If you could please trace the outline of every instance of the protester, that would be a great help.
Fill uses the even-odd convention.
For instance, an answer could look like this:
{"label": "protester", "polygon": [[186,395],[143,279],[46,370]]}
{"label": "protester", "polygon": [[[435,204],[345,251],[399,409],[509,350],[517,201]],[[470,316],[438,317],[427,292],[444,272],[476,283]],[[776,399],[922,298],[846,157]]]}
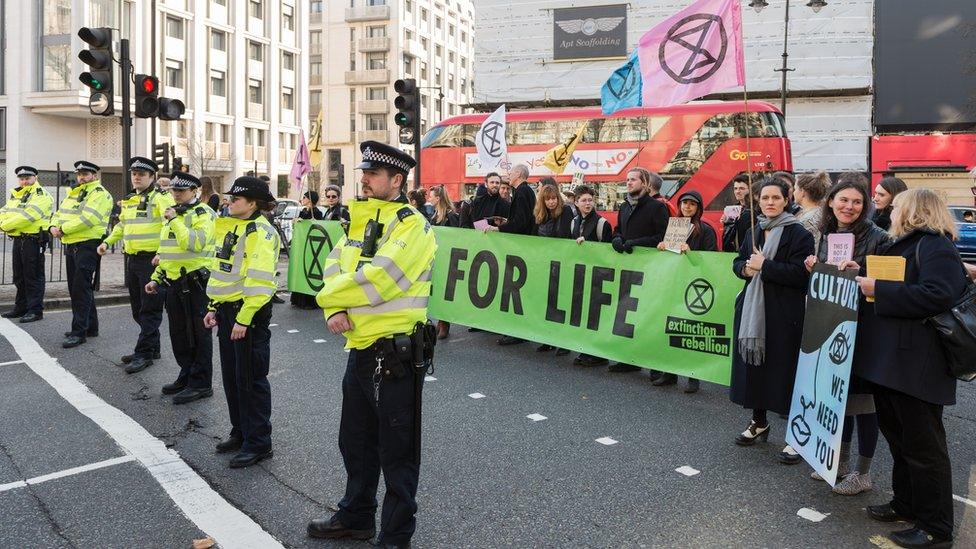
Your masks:
{"label": "protester", "polygon": [[339,221],[347,225],[350,221],[350,216],[348,208],[341,204],[341,190],[339,186],[335,185],[328,185],[324,191],[326,211],[322,219],[327,220]]}
{"label": "protester", "polygon": [[[510,180],[515,189],[512,198],[510,209],[510,214],[506,222],[497,227],[491,225],[488,230],[500,231],[504,233],[529,235],[534,234],[535,230],[534,212],[536,204],[536,196],[528,182],[529,168],[527,164],[517,164],[510,171]],[[500,345],[505,346],[523,343],[523,339],[512,336],[504,336],[496,342]]]}
{"label": "protester", "polygon": [[668,210],[669,216],[673,217],[677,215],[677,209],[667,198],[660,194],[660,192],[663,186],[663,179],[659,176],[657,177],[652,177],[648,182],[648,193],[652,199],[656,200],[664,204]]}
{"label": "protester", "polygon": [[[454,205],[449,199],[443,185],[431,187],[428,192],[428,199],[433,205],[434,213],[429,222],[434,226],[449,227],[459,227],[459,217],[454,209]],[[445,321],[439,320],[437,324],[438,334],[438,339],[447,339],[450,335],[450,323]]]}
{"label": "protester", "polygon": [[563,191],[563,196],[565,204],[569,206],[572,211],[574,218],[578,213],[577,209],[575,205],[576,197],[575,193],[572,191]]}
{"label": "protester", "polygon": [[[534,234],[541,237],[562,238],[570,238],[573,219],[572,209],[564,203],[563,197],[558,188],[553,178],[548,177],[541,180],[534,210]],[[570,350],[546,344],[542,344],[537,348],[537,352],[546,352],[556,350],[556,356],[566,356]]]}
{"label": "protester", "polygon": [[[655,247],[662,241],[668,225],[669,211],[664,202],[654,199],[649,193],[649,189],[655,188],[660,189],[662,180],[658,174],[639,167],[628,171],[626,182],[627,193],[618,213],[618,223],[611,241],[612,248],[619,253],[633,253],[634,247]],[[630,372],[639,370],[639,366],[623,363],[616,363],[607,368],[612,372]],[[652,380],[658,377],[652,369]]]}
{"label": "protester", "polygon": [[[595,242],[610,242],[613,230],[610,223],[595,211],[595,192],[591,187],[579,186],[575,190],[577,214],[573,220],[570,231],[571,237],[576,239],[577,244],[581,246],[584,241]],[[607,359],[581,353],[574,361],[575,365],[590,367],[608,365]]]}
{"label": "protester", "polygon": [[423,188],[412,190],[407,192],[407,197],[410,205],[412,206],[422,214],[429,220],[432,214],[432,208],[426,202],[427,193]]}
{"label": "protester", "polygon": [[[746,430],[736,437],[735,442],[746,447],[768,439],[770,428],[767,418],[767,411],[786,415],[789,411],[801,341],[808,273],[803,260],[814,252],[813,236],[786,210],[789,190],[785,183],[775,178],[765,178],[759,185],[759,208],[762,214],[759,218],[754,248],[752,230],[748,232],[733,265],[733,273],[746,281],[745,290],[736,298],[730,400],[754,412]],[[789,445],[780,454],[780,461],[789,464],[798,463],[801,457]]]}
{"label": "protester", "polygon": [[491,171],[485,178],[485,193],[475,197],[470,203],[470,207],[462,209],[460,216],[460,227],[469,228],[474,228],[474,223],[486,219],[490,225],[498,225],[497,221],[509,218],[510,205],[500,197],[499,190],[501,183],[501,175]]}
{"label": "protester", "polygon": [[956,379],[950,374],[944,348],[936,329],[924,320],[951,309],[962,296],[968,283],[952,240],[958,237],[956,225],[944,201],[930,189],[919,188],[903,191],[894,198],[890,211],[892,243],[884,251],[884,255],[905,257],[905,281],[888,281],[857,277],[863,295],[875,298],[873,313],[862,318],[866,325],[858,334],[857,345],[869,359],[854,364],[855,373],[873,384],[880,428],[888,442],[893,459],[892,480],[893,498],[889,503],[867,507],[869,516],[884,523],[902,520],[913,523],[913,527],[891,533],[891,540],[904,547],[949,547],[953,532],[953,503],[951,470],[942,415],[944,406],[954,404],[956,399]]}
{"label": "protester", "polygon": [[876,225],[885,230],[889,230],[891,226],[891,214],[893,198],[908,188],[904,181],[896,177],[889,176],[883,178],[875,188],[875,192],[873,197],[873,201],[876,208],[873,219]]}
{"label": "protester", "polygon": [[821,235],[820,225],[823,214],[823,202],[831,183],[829,175],[822,171],[814,174],[800,174],[794,186],[794,199],[801,209],[797,218],[803,226],[814,236],[815,246],[819,246]]}
{"label": "protester", "polygon": [[[301,208],[294,222],[300,222],[303,220],[320,220],[325,219],[322,211],[318,209],[319,194],[314,191],[306,191],[301,198]],[[293,291],[290,297],[290,302],[292,306],[300,309],[311,310],[319,309],[315,301],[315,296]]]}
{"label": "protester", "polygon": [[224,197],[220,203],[219,212],[219,216],[225,217],[229,215],[229,205],[230,203],[228,198]]}
{"label": "protester", "polygon": [[749,198],[750,186],[750,176],[744,172],[734,177],[732,181],[733,195],[740,209],[736,216],[727,216],[724,212],[721,220],[723,227],[722,251],[737,253],[745,233],[752,227],[752,215],[750,211],[750,202]]}
{"label": "protester", "polygon": [[[702,220],[704,205],[701,194],[697,191],[689,191],[680,195],[678,199],[679,217],[691,218],[692,231],[681,248],[682,253],[689,251],[718,251],[717,238],[716,232],[707,222]],[[663,373],[651,383],[656,386],[672,385],[677,383],[677,375],[670,373]],[[696,393],[700,387],[700,380],[688,377],[685,393]],[[664,241],[657,246],[660,251],[665,249]]]}
{"label": "protester", "polygon": [[[850,378],[838,468],[838,478],[842,479],[832,490],[839,495],[855,495],[872,489],[870,469],[877,443],[879,433],[874,401],[870,388],[860,377],[852,373]],[[827,195],[818,232],[827,235],[835,233],[851,233],[855,236],[851,263],[845,262],[837,266],[844,268],[859,265],[863,274],[866,256],[873,255],[890,240],[889,235],[870,220],[869,193],[868,181],[859,173],[852,172],[843,174]],[[804,261],[810,272],[816,262],[828,262],[828,241],[825,237],[820,243],[816,257],[810,256]],[[850,450],[856,420],[858,435],[858,457],[855,467],[851,471],[850,462]],[[864,346],[855,345],[853,361],[873,360],[873,356],[865,354]],[[873,314],[873,304],[862,299],[859,305],[859,318],[867,314]],[[865,326],[859,322],[856,342]],[[810,476],[817,480],[823,479],[815,472]]]}
{"label": "protester", "polygon": [[499,195],[503,201],[511,204],[512,200],[512,186],[510,182],[504,179],[499,186]]}
{"label": "protester", "polygon": [[789,191],[788,202],[786,212],[798,216],[801,211],[801,208],[799,204],[795,202],[794,194],[793,194],[797,180],[795,174],[785,171],[775,171],[771,176],[772,178],[777,179],[787,185]]}

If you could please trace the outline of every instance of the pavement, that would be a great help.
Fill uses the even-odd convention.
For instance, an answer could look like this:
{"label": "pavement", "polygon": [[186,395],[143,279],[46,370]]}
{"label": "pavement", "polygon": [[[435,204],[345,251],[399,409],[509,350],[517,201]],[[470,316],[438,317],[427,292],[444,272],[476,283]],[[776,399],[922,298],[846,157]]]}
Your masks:
{"label": "pavement", "polygon": [[[807,465],[783,466],[775,460],[783,444],[784,422],[774,417],[771,442],[741,449],[732,440],[746,425],[751,414],[729,403],[726,388],[704,382],[700,393],[685,395],[681,386],[652,388],[645,373],[617,374],[572,366],[572,358],[538,354],[531,343],[505,348],[494,346],[495,336],[454,327],[452,338],[438,345],[436,369],[425,385],[423,456],[416,547],[892,547],[882,536],[905,525],[880,524],[867,518],[863,507],[890,499],[890,455],[882,438],[874,466],[874,490],[856,497],[834,496],[827,485],[810,479]],[[0,320],[0,397],[7,420],[0,424],[0,547],[188,547],[193,539],[212,534],[223,547],[367,547],[363,543],[310,540],[304,533],[308,519],[329,516],[328,506],[342,497],[345,478],[337,443],[342,378],[347,357],[340,338],[328,333],[320,313],[276,305],[272,322],[273,459],[244,470],[229,470],[226,457],[215,455],[213,446],[230,431],[217,365],[213,398],[175,407],[158,390],[177,376],[164,326],[163,358],[142,373],[125,375],[118,357],[129,351],[137,333],[126,305],[100,308],[101,336],[73,350],[59,348],[70,313],[48,310],[43,321],[23,326]],[[959,405],[945,409],[955,500],[956,547],[976,547],[976,384],[959,384]]]}

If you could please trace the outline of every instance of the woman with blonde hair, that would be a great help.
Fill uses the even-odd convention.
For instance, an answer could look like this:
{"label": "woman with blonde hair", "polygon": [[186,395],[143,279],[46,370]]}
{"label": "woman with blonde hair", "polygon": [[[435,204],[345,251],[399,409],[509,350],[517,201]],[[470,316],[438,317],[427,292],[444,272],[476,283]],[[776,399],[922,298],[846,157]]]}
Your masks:
{"label": "woman with blonde hair", "polygon": [[[545,237],[560,238],[572,238],[572,223],[574,216],[572,209],[564,202],[563,195],[559,190],[553,178],[543,178],[540,183],[534,210],[534,235]],[[537,348],[537,352],[547,352],[556,349],[556,356],[564,356],[570,353],[567,349],[558,348],[544,343]]]}
{"label": "woman with blonde hair", "polygon": [[904,191],[895,197],[892,205],[890,234],[895,238],[881,253],[886,256],[905,257],[904,281],[877,280],[866,277],[856,278],[863,294],[875,299],[873,310],[858,320],[866,326],[858,330],[857,349],[867,359],[854,362],[854,374],[872,383],[880,430],[889,443],[893,460],[892,477],[893,499],[888,503],[867,507],[870,518],[885,522],[905,521],[913,523],[912,527],[891,533],[890,539],[902,547],[947,547],[951,545],[953,529],[953,504],[951,470],[942,416],[944,406],[955,404],[957,380],[950,373],[944,348],[936,329],[926,322],[929,317],[945,312],[955,305],[967,289],[968,277],[953,242],[958,237],[955,222],[944,201],[933,190],[918,188]]}
{"label": "woman with blonde hair", "polygon": [[443,185],[439,185],[430,188],[427,194],[427,202],[433,205],[433,212],[430,219],[431,224],[437,226],[459,227],[459,216],[455,210],[454,205],[448,197]]}

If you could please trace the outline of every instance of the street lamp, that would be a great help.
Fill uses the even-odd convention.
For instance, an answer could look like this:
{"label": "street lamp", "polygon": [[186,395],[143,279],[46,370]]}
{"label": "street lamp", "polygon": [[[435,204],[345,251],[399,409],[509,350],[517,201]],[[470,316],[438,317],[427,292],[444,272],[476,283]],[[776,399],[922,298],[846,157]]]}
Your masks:
{"label": "street lamp", "polygon": [[[788,44],[789,22],[789,12],[790,0],[785,0],[784,23],[784,46],[782,56],[782,67],[774,70],[781,73],[781,111],[785,119],[786,111],[787,73],[796,69],[788,68]],[[826,0],[809,0],[806,5],[815,13],[819,13],[821,9],[827,5]],[[752,7],[758,14],[763,9],[769,5],[768,0],[750,0],[749,7]]]}

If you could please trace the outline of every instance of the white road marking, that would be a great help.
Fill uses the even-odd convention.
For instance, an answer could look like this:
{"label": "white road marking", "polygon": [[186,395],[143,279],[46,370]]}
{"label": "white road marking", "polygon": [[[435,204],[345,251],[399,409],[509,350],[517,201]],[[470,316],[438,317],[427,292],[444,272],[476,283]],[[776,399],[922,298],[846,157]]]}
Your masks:
{"label": "white road marking", "polygon": [[12,489],[25,487],[29,485],[36,485],[48,481],[66,477],[123,463],[130,462],[136,460],[135,456],[127,455],[115,458],[68,469],[61,471],[24,480],[6,484],[0,485],[0,492],[8,491]]}
{"label": "white road marking", "polygon": [[537,413],[533,413],[528,415],[525,417],[535,422],[542,421],[548,419],[547,417]]}
{"label": "white road marking", "polygon": [[976,501],[971,500],[957,495],[953,494],[953,499],[954,499],[965,504],[973,507],[976,508]]}
{"label": "white road marking", "polygon": [[700,473],[700,471],[689,466],[685,465],[675,469],[675,471],[686,476],[690,477],[696,475]]}
{"label": "white road marking", "polygon": [[601,444],[609,446],[612,445],[616,444],[620,441],[618,441],[610,437],[600,437],[602,438],[595,439],[595,441]]}
{"label": "white road marking", "polygon": [[428,382],[433,381],[437,381],[437,378],[429,375],[425,376],[425,381]]}
{"label": "white road marking", "polygon": [[480,399],[485,398],[485,395],[477,392],[468,395],[470,398],[475,399]]}
{"label": "white road marking", "polygon": [[167,448],[163,442],[153,436],[134,420],[100,398],[44,351],[30,335],[6,319],[0,319],[0,335],[4,336],[32,371],[56,390],[63,398],[107,433],[125,453],[131,455],[143,465],[189,520],[224,547],[262,548],[282,548],[281,543],[245,514],[226,501],[203,479],[180,458],[178,453]]}
{"label": "white road marking", "polygon": [[802,508],[797,511],[797,516],[803,518],[812,522],[821,522],[831,514],[829,513],[823,514],[811,508]]}
{"label": "white road marking", "polygon": [[275,327],[279,325],[276,323],[272,323],[268,325],[270,326],[268,327]]}
{"label": "white road marking", "polygon": [[297,329],[291,329],[287,330],[287,333],[297,333],[300,331]]}
{"label": "white road marking", "polygon": [[327,341],[324,339],[314,339],[313,342],[316,343],[323,343]]}
{"label": "white road marking", "polygon": [[6,366],[11,365],[24,363],[24,361],[22,360],[17,360],[13,361],[9,361],[1,363],[0,362],[0,366]]}

